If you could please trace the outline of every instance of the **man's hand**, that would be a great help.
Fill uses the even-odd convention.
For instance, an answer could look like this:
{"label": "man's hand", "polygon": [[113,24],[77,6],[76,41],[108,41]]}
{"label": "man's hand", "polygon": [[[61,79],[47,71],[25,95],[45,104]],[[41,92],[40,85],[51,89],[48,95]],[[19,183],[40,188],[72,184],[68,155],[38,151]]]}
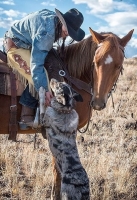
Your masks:
{"label": "man's hand", "polygon": [[52,93],[48,91],[47,93],[46,91],[45,98],[45,102],[46,106],[50,106],[51,98],[53,98],[53,97]]}

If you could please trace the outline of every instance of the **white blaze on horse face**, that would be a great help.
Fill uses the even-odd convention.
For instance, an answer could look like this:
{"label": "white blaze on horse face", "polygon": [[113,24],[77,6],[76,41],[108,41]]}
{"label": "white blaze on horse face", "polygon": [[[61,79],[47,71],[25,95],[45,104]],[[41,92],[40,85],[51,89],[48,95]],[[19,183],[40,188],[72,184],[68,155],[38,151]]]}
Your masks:
{"label": "white blaze on horse face", "polygon": [[109,54],[105,61],[105,64],[109,64],[114,61],[113,60],[113,59]]}

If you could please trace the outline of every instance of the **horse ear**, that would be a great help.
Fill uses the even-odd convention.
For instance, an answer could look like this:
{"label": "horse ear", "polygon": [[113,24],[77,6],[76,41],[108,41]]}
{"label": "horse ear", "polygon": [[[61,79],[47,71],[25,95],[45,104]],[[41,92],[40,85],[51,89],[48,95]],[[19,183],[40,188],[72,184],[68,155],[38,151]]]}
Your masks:
{"label": "horse ear", "polygon": [[95,31],[94,31],[89,27],[90,32],[92,36],[92,40],[96,43],[98,44],[102,42],[103,39],[104,41],[104,36],[103,36]]}
{"label": "horse ear", "polygon": [[127,35],[120,39],[121,40],[120,43],[123,47],[125,47],[127,43],[128,43],[132,36],[134,29],[132,29]]}

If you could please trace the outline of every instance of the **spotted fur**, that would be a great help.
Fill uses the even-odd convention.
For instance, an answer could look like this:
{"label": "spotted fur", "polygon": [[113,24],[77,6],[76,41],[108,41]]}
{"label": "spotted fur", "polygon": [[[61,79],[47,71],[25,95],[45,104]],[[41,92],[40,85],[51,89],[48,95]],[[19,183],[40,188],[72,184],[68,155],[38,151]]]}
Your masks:
{"label": "spotted fur", "polygon": [[45,126],[47,137],[49,144],[50,149],[53,155],[56,159],[56,164],[59,171],[61,175],[61,189],[60,200],[89,200],[89,180],[87,174],[80,161],[76,144],[76,140],[78,121],[79,120],[78,115],[74,108],[75,100],[80,101],[82,100],[82,97],[78,94],[68,85],[66,83],[58,82],[54,79],[52,79],[50,84],[53,91],[55,95],[51,102],[51,107],[47,107],[43,122],[43,126]]}

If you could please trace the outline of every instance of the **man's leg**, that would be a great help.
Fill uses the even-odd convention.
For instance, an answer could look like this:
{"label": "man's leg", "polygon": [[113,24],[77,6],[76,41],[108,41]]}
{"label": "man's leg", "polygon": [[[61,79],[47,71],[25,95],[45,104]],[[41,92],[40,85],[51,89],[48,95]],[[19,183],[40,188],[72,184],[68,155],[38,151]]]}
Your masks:
{"label": "man's leg", "polygon": [[22,104],[21,120],[19,124],[20,124],[20,128],[24,129],[25,127],[24,125],[26,125],[26,128],[30,125],[30,127],[33,123],[35,115],[35,112],[38,104],[38,100],[37,100],[33,97],[29,91],[29,86],[27,86],[23,92],[20,99],[19,103]]}

